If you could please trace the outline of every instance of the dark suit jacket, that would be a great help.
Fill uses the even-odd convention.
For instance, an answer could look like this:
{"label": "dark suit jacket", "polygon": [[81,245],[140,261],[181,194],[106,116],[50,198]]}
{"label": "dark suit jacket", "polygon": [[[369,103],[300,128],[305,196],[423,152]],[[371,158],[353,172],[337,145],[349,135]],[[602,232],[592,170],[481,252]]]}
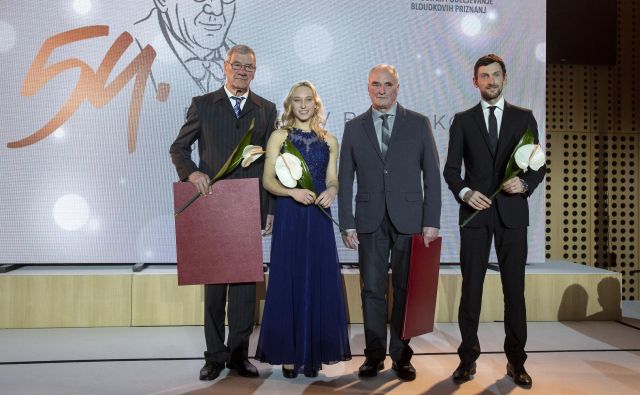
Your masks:
{"label": "dark suit jacket", "polygon": [[[393,224],[399,232],[407,234],[420,233],[425,226],[440,228],[441,197],[438,155],[429,120],[423,115],[406,109],[398,104],[397,111],[386,159],[383,159],[375,131],[371,109],[346,123],[342,141],[339,171],[339,217],[342,226],[347,229],[356,229],[358,233],[370,233],[376,231],[382,222],[386,207]],[[354,173],[357,177],[357,187],[355,217],[353,213],[352,198]]]}
{"label": "dark suit jacket", "polygon": [[[213,177],[223,165],[249,128],[251,120],[255,118],[255,126],[252,137],[251,144],[258,145],[266,148],[267,140],[274,129],[277,114],[275,104],[257,95],[251,91],[241,113],[239,118],[236,117],[229,99],[223,87],[215,91],[198,97],[194,97],[187,114],[187,119],[170,149],[171,156],[180,180],[187,180],[189,175],[195,171],[199,170]],[[226,179],[252,178],[262,178],[264,160],[261,158],[246,168],[237,167]],[[272,213],[269,207],[269,194],[261,186],[261,208],[263,227],[267,212]],[[192,144],[198,140],[199,165],[195,164],[191,158]]]}
{"label": "dark suit jacket", "polygon": [[[533,131],[536,143],[538,143],[538,134],[537,123],[531,111],[505,102],[504,111],[500,128],[498,144],[495,156],[491,153],[486,125],[480,103],[466,111],[456,114],[450,128],[450,135],[447,159],[444,171],[444,179],[460,204],[459,219],[461,223],[476,210],[460,200],[459,193],[464,187],[479,191],[488,197],[493,194],[503,180],[506,166],[515,147],[528,127]],[[508,194],[502,191],[497,195],[494,203],[504,224],[508,228],[526,227],[529,223],[528,206],[527,199],[542,180],[546,170],[545,165],[537,171],[529,170],[518,175],[528,183],[528,191],[524,194]],[[471,227],[479,227],[487,224],[492,218],[489,210],[483,210],[466,226]],[[461,176],[461,165],[464,160],[464,180]]]}

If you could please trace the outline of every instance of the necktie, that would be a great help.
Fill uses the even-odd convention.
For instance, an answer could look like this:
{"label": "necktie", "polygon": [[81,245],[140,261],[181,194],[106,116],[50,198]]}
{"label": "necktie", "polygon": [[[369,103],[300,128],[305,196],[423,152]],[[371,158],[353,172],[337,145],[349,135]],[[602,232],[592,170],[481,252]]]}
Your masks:
{"label": "necktie", "polygon": [[386,155],[390,141],[391,134],[389,129],[388,120],[389,114],[384,114],[379,117],[382,119],[381,136],[381,152],[384,158]]}
{"label": "necktie", "polygon": [[239,118],[241,110],[240,104],[244,99],[244,97],[240,97],[232,96],[231,99],[235,100],[235,104],[233,108],[234,112],[235,112],[236,118]]}
{"label": "necktie", "polygon": [[488,125],[489,123],[489,140],[491,148],[493,154],[495,154],[497,148],[498,140],[498,132],[497,119],[494,113],[497,106],[488,106],[490,111]]}

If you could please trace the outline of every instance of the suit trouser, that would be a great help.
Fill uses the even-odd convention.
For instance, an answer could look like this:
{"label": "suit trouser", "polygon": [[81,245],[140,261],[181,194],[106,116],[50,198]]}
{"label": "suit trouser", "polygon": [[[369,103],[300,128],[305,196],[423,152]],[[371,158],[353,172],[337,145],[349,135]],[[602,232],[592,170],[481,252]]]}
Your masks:
{"label": "suit trouser", "polygon": [[527,255],[527,228],[505,228],[500,219],[495,204],[491,208],[493,221],[488,226],[477,228],[461,228],[461,251],[460,255],[463,284],[458,317],[462,340],[458,353],[463,363],[471,363],[479,357],[481,351],[477,335],[481,306],[484,280],[488,265],[492,238],[494,238],[499,267],[504,298],[504,323],[505,335],[504,350],[509,362],[516,366],[523,366],[527,356],[524,350],[527,338],[526,311],[524,292],[525,286],[525,267]]}
{"label": "suit trouser", "polygon": [[[384,218],[379,228],[374,233],[359,233],[359,267],[362,284],[361,293],[364,321],[366,347],[364,351],[366,358],[378,361],[384,360],[386,355],[387,337],[386,319],[387,315],[387,304],[388,272],[390,265],[392,270],[393,298],[392,316],[390,326],[390,335],[389,354],[394,361],[409,362],[413,353],[408,341],[400,338],[401,333],[412,235],[399,233],[392,224],[386,212]],[[389,264],[389,255],[391,259]]]}
{"label": "suit trouser", "polygon": [[[207,350],[204,354],[206,360],[221,363],[228,361],[242,361],[248,359],[249,338],[253,330],[255,318],[256,283],[239,283],[237,284],[223,284],[205,285],[205,296],[204,327]],[[225,306],[227,298],[227,288],[228,290],[228,319],[229,329],[228,346],[225,346]]]}

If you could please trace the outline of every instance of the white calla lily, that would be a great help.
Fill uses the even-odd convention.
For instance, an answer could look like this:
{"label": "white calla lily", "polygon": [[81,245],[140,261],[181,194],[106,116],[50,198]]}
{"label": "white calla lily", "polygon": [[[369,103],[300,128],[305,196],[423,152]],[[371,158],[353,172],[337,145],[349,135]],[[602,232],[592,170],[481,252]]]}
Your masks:
{"label": "white calla lily", "polygon": [[[527,129],[520,138],[506,165],[505,172],[502,182],[489,199],[493,200],[500,191],[502,191],[506,182],[515,177],[522,172],[530,168],[534,171],[537,171],[544,166],[546,159],[544,151],[540,145],[534,143],[536,139],[536,135],[531,128]],[[461,227],[465,227],[481,210],[476,210],[462,222]],[[529,194],[533,191],[531,190]]]}
{"label": "white calla lily", "polygon": [[526,144],[517,149],[514,156],[515,161],[518,167],[524,171],[530,168],[535,171],[536,171],[544,165],[545,161],[545,155],[539,144]]}
{"label": "white calla lily", "polygon": [[529,166],[533,171],[537,171],[538,170],[543,166],[544,166],[546,160],[546,156],[540,145],[537,145],[537,148],[532,152],[531,157],[529,164]]}
{"label": "white calla lily", "polygon": [[281,183],[286,187],[293,188],[297,185],[297,181],[302,177],[302,163],[295,155],[288,153],[284,153],[279,155],[276,160],[275,167],[276,174]]}
{"label": "white calla lily", "polygon": [[242,154],[243,160],[241,164],[242,167],[247,167],[259,158],[264,154],[264,150],[260,146],[252,145],[247,145],[244,149]]}

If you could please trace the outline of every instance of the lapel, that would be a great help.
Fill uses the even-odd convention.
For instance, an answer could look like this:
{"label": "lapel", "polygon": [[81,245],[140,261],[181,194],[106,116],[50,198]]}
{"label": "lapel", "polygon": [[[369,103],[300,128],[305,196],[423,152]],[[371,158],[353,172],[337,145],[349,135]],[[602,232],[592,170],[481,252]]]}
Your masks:
{"label": "lapel", "polygon": [[485,143],[487,149],[492,158],[495,158],[492,152],[488,134],[487,126],[486,125],[482,108],[482,106],[479,102],[473,109],[473,117],[475,121],[480,132],[482,138]]}
{"label": "lapel", "polygon": [[262,107],[262,103],[259,99],[257,95],[253,94],[253,92],[249,90],[249,94],[247,100],[247,101],[241,111],[239,118],[243,118],[246,114],[251,113],[255,109],[261,107]]}
{"label": "lapel", "polygon": [[515,135],[515,132],[510,125],[513,125],[513,110],[510,104],[505,101],[501,124],[499,133],[498,146],[497,144],[496,154],[494,162],[494,166],[500,165],[504,164],[504,156],[512,154],[510,152],[506,152],[507,149],[513,146],[512,141]]}
{"label": "lapel", "polygon": [[232,106],[230,101],[223,86],[221,88],[213,92],[213,96],[212,99],[215,104],[219,104],[235,118],[235,113]]}
{"label": "lapel", "polygon": [[368,138],[369,141],[373,146],[380,160],[384,162],[381,151],[380,146],[376,134],[373,122],[372,108],[370,107],[368,111],[367,111],[362,119],[362,126],[365,134]]}
{"label": "lapel", "polygon": [[[235,118],[235,113],[232,106],[231,101],[228,97],[223,85],[223,87],[213,92],[213,102],[216,103],[222,101],[221,105],[227,110],[229,114]],[[248,97],[243,107],[239,118],[243,118],[246,114],[250,113],[256,109],[262,107],[262,103],[259,97],[250,90]]]}

